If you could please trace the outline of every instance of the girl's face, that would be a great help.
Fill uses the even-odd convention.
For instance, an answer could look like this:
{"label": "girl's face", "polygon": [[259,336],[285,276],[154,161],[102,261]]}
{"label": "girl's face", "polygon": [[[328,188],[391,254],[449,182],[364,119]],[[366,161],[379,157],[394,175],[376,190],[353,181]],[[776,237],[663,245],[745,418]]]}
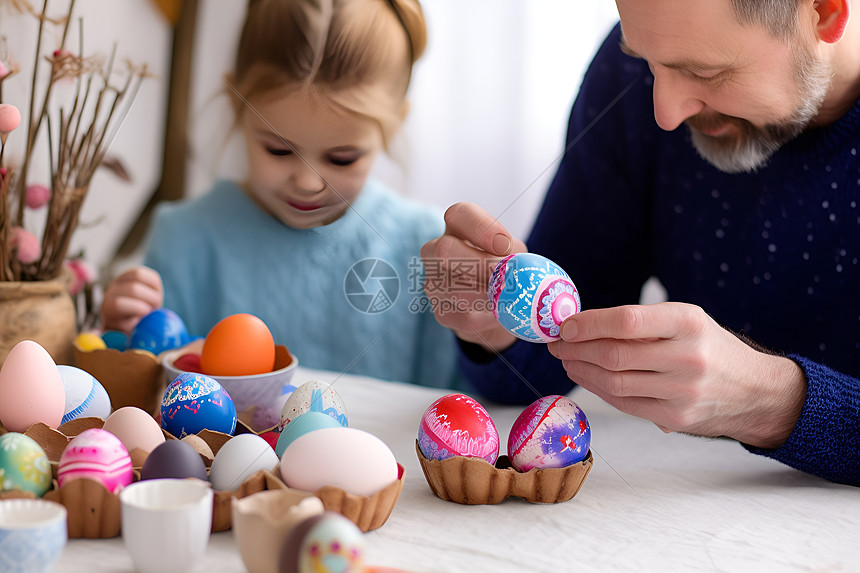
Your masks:
{"label": "girl's face", "polygon": [[374,160],[384,145],[379,125],[370,119],[353,114],[332,104],[325,96],[302,89],[283,95],[255,98],[241,113],[240,128],[245,138],[249,163],[249,176],[246,190],[259,205],[287,226],[298,229],[306,229],[329,224],[343,216],[363,187]]}

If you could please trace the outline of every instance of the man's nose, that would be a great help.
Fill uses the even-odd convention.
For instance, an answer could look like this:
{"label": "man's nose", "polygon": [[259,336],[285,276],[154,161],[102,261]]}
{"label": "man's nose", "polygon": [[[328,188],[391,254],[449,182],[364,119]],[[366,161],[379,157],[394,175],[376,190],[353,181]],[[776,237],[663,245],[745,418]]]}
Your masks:
{"label": "man's nose", "polygon": [[679,127],[686,119],[701,112],[705,106],[704,102],[700,99],[698,86],[694,84],[695,80],[683,76],[682,72],[666,68],[666,69],[653,69],[654,78],[653,97],[655,119],[659,127],[667,131],[672,131]]}

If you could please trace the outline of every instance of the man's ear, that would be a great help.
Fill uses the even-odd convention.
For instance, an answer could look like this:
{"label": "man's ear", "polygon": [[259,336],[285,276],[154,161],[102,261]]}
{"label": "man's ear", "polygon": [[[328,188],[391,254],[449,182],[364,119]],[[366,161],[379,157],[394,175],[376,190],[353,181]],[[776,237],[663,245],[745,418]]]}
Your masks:
{"label": "man's ear", "polygon": [[816,25],[816,30],[819,37],[822,41],[829,43],[835,43],[843,36],[848,22],[850,10],[850,0],[815,0],[814,4],[814,8],[818,15],[818,21]]}

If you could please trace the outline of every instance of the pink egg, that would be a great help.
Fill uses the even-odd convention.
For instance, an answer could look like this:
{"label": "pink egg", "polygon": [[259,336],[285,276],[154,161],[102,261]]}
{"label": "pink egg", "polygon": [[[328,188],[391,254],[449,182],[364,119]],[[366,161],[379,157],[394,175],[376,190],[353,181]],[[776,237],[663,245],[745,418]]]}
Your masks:
{"label": "pink egg", "polygon": [[39,344],[30,340],[25,340],[13,346],[0,369],[0,420],[8,431],[23,433],[32,425],[41,422],[53,428],[60,426],[65,408],[65,391],[61,375],[49,353]]}
{"label": "pink egg", "polygon": [[589,450],[591,433],[587,418],[582,410],[569,398],[557,395],[549,395],[541,398],[532,403],[518,416],[511,429],[508,440],[508,455],[514,468],[520,471],[526,472],[533,468],[563,468],[586,459]]}
{"label": "pink egg", "polygon": [[133,478],[132,461],[123,443],[115,436],[109,432],[98,428],[92,428],[83,432],[71,440],[63,452],[59,462],[57,479],[60,487],[70,480],[85,478],[99,482],[109,491],[113,493],[132,482]]}
{"label": "pink egg", "polygon": [[500,444],[498,432],[489,414],[477,401],[463,394],[449,394],[434,401],[425,412],[421,420],[418,437],[419,447],[426,458],[440,460],[455,456],[484,458],[489,464],[494,464],[498,458]]}

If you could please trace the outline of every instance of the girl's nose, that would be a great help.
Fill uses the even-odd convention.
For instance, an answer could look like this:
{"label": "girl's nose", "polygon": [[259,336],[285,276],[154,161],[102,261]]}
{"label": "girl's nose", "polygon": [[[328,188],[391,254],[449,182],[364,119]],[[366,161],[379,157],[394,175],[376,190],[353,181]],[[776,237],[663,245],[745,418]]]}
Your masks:
{"label": "girl's nose", "polygon": [[295,184],[300,190],[309,194],[320,192],[326,188],[326,182],[316,169],[301,159],[298,159],[294,179]]}
{"label": "girl's nose", "polygon": [[669,69],[657,69],[653,71],[654,75],[653,97],[655,120],[660,127],[667,131],[672,131],[679,127],[684,121],[702,111],[705,106],[704,102],[698,98],[698,92],[692,84],[693,80],[683,77],[680,71]]}

